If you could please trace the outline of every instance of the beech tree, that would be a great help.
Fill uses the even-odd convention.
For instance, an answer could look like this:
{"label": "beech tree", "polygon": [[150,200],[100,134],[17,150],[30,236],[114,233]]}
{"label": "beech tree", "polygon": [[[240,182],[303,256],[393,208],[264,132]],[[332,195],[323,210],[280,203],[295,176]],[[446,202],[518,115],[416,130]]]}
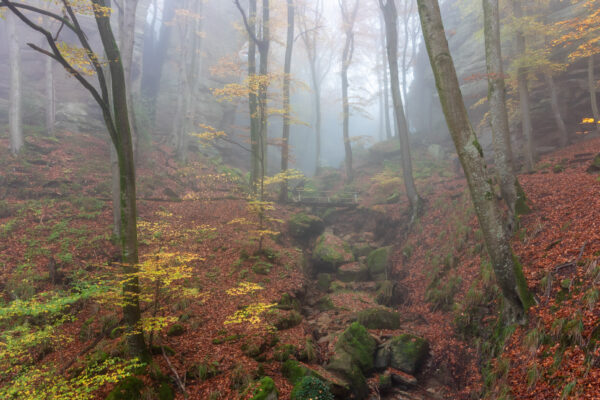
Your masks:
{"label": "beech tree", "polygon": [[[101,108],[104,121],[117,155],[119,168],[121,224],[120,240],[123,271],[126,277],[123,284],[123,315],[126,326],[128,349],[131,355],[146,359],[148,354],[140,324],[141,315],[139,303],[140,288],[137,274],[139,270],[137,228],[135,170],[133,155],[133,146],[128,115],[126,88],[126,81],[119,49],[111,27],[110,19],[111,5],[109,0],[91,0],[90,8],[85,10],[93,14],[107,60],[111,84],[110,89],[103,67],[103,63],[93,50],[70,1],[62,0],[64,14],[59,15],[43,9],[7,0],[0,0],[0,6],[7,8],[27,25],[44,36],[51,50],[47,51],[32,43],[27,44],[33,49],[54,59],[88,91]],[[99,87],[99,92],[65,57],[57,45],[55,35],[29,16],[28,12],[53,18],[72,31],[76,36],[85,52],[87,59],[93,66]]]}
{"label": "beech tree", "polygon": [[[283,126],[282,139],[281,162],[281,171],[285,173],[288,169],[289,155],[290,120],[290,94],[291,68],[294,39],[294,33],[295,11],[293,0],[287,0],[287,32],[283,82]],[[288,184],[285,178],[281,184],[279,199],[283,202],[287,201],[288,195]]]}
{"label": "beech tree", "polygon": [[417,0],[423,34],[442,107],[453,141],[466,176],[471,196],[498,284],[502,291],[507,321],[523,323],[526,319],[526,311],[533,301],[528,289],[521,267],[513,253],[510,244],[510,238],[503,225],[501,211],[496,202],[491,181],[488,176],[482,149],[469,120],[460,89],[455,67],[450,52],[437,0]]}
{"label": "beech tree", "polygon": [[386,30],[387,56],[389,67],[391,82],[391,88],[394,111],[400,144],[404,184],[411,208],[413,221],[417,218],[420,212],[422,205],[422,201],[416,189],[413,176],[412,165],[408,127],[405,114],[400,90],[398,66],[398,56],[397,52],[398,46],[397,23],[398,18],[397,11],[394,0],[379,0],[379,4],[384,17]]}

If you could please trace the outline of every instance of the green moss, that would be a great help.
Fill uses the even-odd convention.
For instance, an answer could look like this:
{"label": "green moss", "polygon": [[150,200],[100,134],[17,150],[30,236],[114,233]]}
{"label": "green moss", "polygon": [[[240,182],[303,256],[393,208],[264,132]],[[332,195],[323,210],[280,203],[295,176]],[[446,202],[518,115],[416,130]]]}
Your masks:
{"label": "green moss", "polygon": [[320,290],[325,291],[325,292],[329,290],[332,280],[332,278],[331,274],[327,273],[319,273],[317,276],[317,285]]}
{"label": "green moss", "polygon": [[346,351],[351,357],[353,362],[357,364],[362,371],[368,371],[372,369],[374,360],[373,359],[376,348],[376,342],[369,334],[365,327],[358,322],[354,322],[342,333],[336,345],[336,351]]}
{"label": "green moss", "polygon": [[368,329],[400,329],[400,315],[399,313],[382,308],[373,308],[361,311],[358,313],[357,318],[358,322]]}
{"label": "green moss", "polygon": [[296,384],[291,394],[291,400],[334,400],[334,397],[330,391],[329,387],[321,380],[312,376],[305,376]]}
{"label": "green moss", "polygon": [[176,397],[172,388],[168,383],[164,382],[159,386],[158,391],[158,399],[161,400],[172,400]]}
{"label": "green moss", "polygon": [[282,362],[286,361],[295,353],[296,349],[294,345],[290,344],[284,344],[276,347],[273,352],[273,358],[277,361]]}
{"label": "green moss", "polygon": [[141,380],[135,377],[131,376],[124,379],[117,384],[114,389],[110,392],[106,398],[106,400],[136,400],[141,399],[141,390],[145,387],[145,383]]}
{"label": "green moss", "polygon": [[313,253],[313,258],[318,266],[326,268],[335,269],[340,265],[354,261],[354,257],[348,244],[332,234],[327,232],[318,237]]}
{"label": "green moss", "polygon": [[391,352],[390,365],[394,368],[410,374],[414,374],[420,370],[428,356],[429,352],[429,343],[424,339],[414,335],[408,334],[405,334],[394,337],[389,344]]}
{"label": "green moss", "polygon": [[481,145],[476,138],[475,138],[472,143],[473,145],[477,150],[481,158],[482,156],[483,158],[483,150]]}
{"label": "green moss", "polygon": [[299,213],[292,216],[288,222],[289,233],[295,238],[301,241],[306,242],[323,232],[324,226],[323,220],[319,217],[303,213]]}
{"label": "green moss", "polygon": [[376,281],[383,281],[387,279],[387,273],[389,261],[389,256],[391,251],[391,247],[383,247],[373,251],[368,255],[367,260],[367,264],[371,278]]}
{"label": "green moss", "polygon": [[326,311],[330,310],[335,309],[335,306],[329,296],[324,296],[318,300],[316,304],[316,308],[320,311]]}
{"label": "green moss", "polygon": [[305,376],[309,373],[309,370],[301,365],[298,361],[289,359],[283,363],[281,369],[282,375],[288,379],[294,386],[298,382]]}
{"label": "green moss", "polygon": [[175,325],[170,326],[167,332],[167,336],[178,336],[182,335],[185,331],[185,329],[182,325],[178,324],[173,324]]}
{"label": "green moss", "polygon": [[517,290],[525,311],[527,312],[528,309],[536,303],[527,285],[527,282],[523,273],[522,266],[518,258],[513,253],[514,270],[514,274],[517,282]]}
{"label": "green moss", "polygon": [[277,396],[278,391],[272,378],[268,377],[262,377],[259,381],[253,393],[251,400],[265,400],[271,398],[274,392]]}
{"label": "green moss", "polygon": [[254,273],[260,275],[268,275],[270,271],[273,266],[271,263],[263,261],[258,261],[260,262],[255,263],[251,268]]}
{"label": "green moss", "polygon": [[515,212],[516,216],[529,214],[532,210],[527,203],[527,198],[525,193],[523,189],[518,180],[516,182],[516,187],[517,197],[515,207]]}

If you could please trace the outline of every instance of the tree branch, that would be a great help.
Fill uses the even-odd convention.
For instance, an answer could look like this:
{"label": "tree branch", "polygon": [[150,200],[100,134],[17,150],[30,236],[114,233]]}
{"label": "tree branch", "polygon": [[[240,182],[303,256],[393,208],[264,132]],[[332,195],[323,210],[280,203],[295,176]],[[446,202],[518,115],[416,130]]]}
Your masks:
{"label": "tree branch", "polygon": [[247,32],[250,37],[254,42],[260,49],[261,42],[257,37],[250,27],[248,20],[248,19],[239,2],[239,0],[234,0],[235,4],[240,12],[242,16],[244,24],[245,27]]}
{"label": "tree branch", "polygon": [[[75,28],[68,20],[63,17],[59,15],[43,9],[24,4],[9,3],[16,8],[20,8],[26,10],[50,17],[59,21],[63,24],[70,28],[73,32],[77,32]],[[8,2],[2,1],[2,4],[0,4],[0,7],[6,7],[10,8]]]}

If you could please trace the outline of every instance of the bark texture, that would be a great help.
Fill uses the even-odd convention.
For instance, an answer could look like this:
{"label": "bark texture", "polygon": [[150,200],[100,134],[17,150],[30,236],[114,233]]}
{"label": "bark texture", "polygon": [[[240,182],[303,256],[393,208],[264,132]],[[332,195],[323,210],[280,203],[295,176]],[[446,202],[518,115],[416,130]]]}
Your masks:
{"label": "bark texture", "polygon": [[[291,114],[290,99],[290,94],[291,68],[294,40],[294,23],[295,19],[294,14],[295,12],[293,0],[287,0],[287,33],[283,82],[283,123],[282,142],[281,165],[281,171],[284,172],[288,171],[289,156],[290,121]],[[288,187],[287,180],[284,179],[281,185],[279,199],[281,202],[286,202],[288,198]]]}
{"label": "bark texture", "polygon": [[592,114],[596,128],[596,133],[600,135],[600,113],[598,107],[597,97],[596,82],[594,76],[594,56],[593,54],[588,57],[588,83],[590,95]]}
{"label": "bark texture", "polygon": [[419,11],[424,38],[442,106],[447,123],[468,183],[472,199],[498,284],[502,290],[507,318],[512,321],[525,322],[525,310],[531,303],[531,298],[520,266],[513,255],[508,236],[502,222],[501,213],[495,201],[491,184],[487,172],[482,150],[467,115],[453,61],[451,57],[437,0],[418,0]]}
{"label": "bark texture", "polygon": [[554,79],[550,72],[547,72],[543,74],[550,94],[550,99],[553,116],[555,120],[558,129],[559,139],[561,147],[567,146],[569,141],[568,133],[563,119],[561,114],[558,97],[558,93]]}

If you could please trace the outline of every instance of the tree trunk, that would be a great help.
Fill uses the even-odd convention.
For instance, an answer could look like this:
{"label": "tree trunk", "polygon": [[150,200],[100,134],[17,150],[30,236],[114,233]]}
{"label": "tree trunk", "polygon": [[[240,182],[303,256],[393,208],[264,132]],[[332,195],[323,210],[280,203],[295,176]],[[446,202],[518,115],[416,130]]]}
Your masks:
{"label": "tree trunk", "polygon": [[121,238],[121,221],[120,192],[121,194],[120,185],[120,177],[118,157],[114,147],[111,142],[110,147],[110,155],[111,177],[111,190],[113,210],[113,234],[115,238]]}
{"label": "tree trunk", "polygon": [[561,113],[558,98],[557,88],[552,75],[549,71],[543,74],[550,93],[551,106],[553,114],[559,133],[559,138],[561,147],[567,146],[569,141],[568,133],[563,119]]}
{"label": "tree trunk", "polygon": [[55,132],[55,122],[56,106],[55,101],[54,82],[53,61],[50,57],[46,57],[45,64],[45,111],[45,122],[46,134],[49,136],[53,136]]}
{"label": "tree trunk", "polygon": [[484,15],[484,28],[488,87],[488,99],[490,106],[491,122],[493,138],[495,167],[500,184],[501,194],[509,210],[511,223],[514,217],[517,200],[517,179],[514,171],[512,151],[510,140],[509,122],[506,107],[506,98],[501,49],[498,0],[482,0]]}
{"label": "tree trunk", "polygon": [[491,182],[488,178],[483,152],[468,118],[455,69],[448,45],[437,0],[417,0],[423,34],[435,79],[443,111],[453,140],[467,179],[471,195],[498,284],[504,296],[506,315],[509,321],[524,322],[526,309],[532,302],[523,273],[512,251],[507,233],[502,223],[501,212],[494,198]]}
{"label": "tree trunk", "polygon": [[259,92],[258,97],[260,112],[260,123],[261,159],[261,182],[268,170],[268,109],[267,105],[268,83],[267,74],[268,76],[268,59],[270,44],[270,9],[269,0],[263,0],[262,7],[262,37],[258,44],[259,56],[259,74],[263,79],[259,87]]}
{"label": "tree trunk", "polygon": [[[527,171],[532,171],[534,167],[536,155],[533,140],[532,124],[530,112],[531,107],[528,86],[527,69],[521,67],[517,70],[519,98],[523,135],[525,139],[525,149],[526,167]],[[517,30],[516,35],[516,48],[518,57],[524,57],[526,50],[525,36],[521,30]],[[521,0],[513,0],[514,15],[517,20],[524,16],[521,4]]]}
{"label": "tree trunk", "polygon": [[[119,45],[125,77],[128,87],[132,87],[132,74],[133,54],[135,39],[135,35],[136,13],[138,4],[138,0],[128,0],[123,2],[118,14],[119,28]],[[136,151],[138,142],[138,135],[135,121],[135,109],[133,105],[132,90],[127,90],[128,119],[129,118],[134,147],[134,152]]]}
{"label": "tree trunk", "polygon": [[422,201],[416,189],[412,173],[412,161],[411,156],[407,122],[404,112],[399,83],[398,60],[397,51],[398,47],[397,24],[397,11],[394,0],[380,0],[379,2],[383,14],[386,27],[387,57],[389,66],[391,81],[391,89],[394,108],[394,113],[398,129],[402,158],[403,175],[405,187],[412,212],[412,220],[414,221],[419,215]]}
{"label": "tree trunk", "polygon": [[384,44],[383,53],[383,64],[382,68],[383,74],[383,86],[384,94],[383,92],[384,106],[384,118],[386,138],[389,140],[392,136],[392,132],[391,128],[389,111],[390,107],[389,102],[389,84],[388,73],[389,73],[387,57],[387,48],[385,45],[386,41],[385,36],[385,29],[384,22],[381,17],[381,40]]}
{"label": "tree trunk", "polygon": [[[285,173],[288,169],[289,155],[290,120],[290,88],[292,55],[294,40],[294,5],[293,0],[287,0],[287,14],[288,20],[287,35],[284,67],[283,86],[283,122],[282,143],[281,166],[281,171]],[[288,200],[288,187],[287,180],[283,179],[281,186],[279,200],[284,203]]]}
{"label": "tree trunk", "polygon": [[594,55],[590,55],[588,58],[588,83],[591,103],[592,115],[594,119],[594,123],[596,127],[596,133],[600,135],[600,113],[598,107],[596,91],[596,83],[594,77]]}
{"label": "tree trunk", "polygon": [[349,135],[349,116],[350,112],[348,92],[349,85],[348,78],[348,70],[353,58],[354,46],[354,34],[353,29],[356,16],[358,10],[359,0],[356,0],[352,11],[347,10],[346,5],[346,0],[339,0],[339,5],[341,10],[345,33],[345,44],[343,49],[341,75],[342,87],[343,119],[343,137],[345,153],[345,160],[346,182],[353,182],[352,152],[351,143]]}
{"label": "tree trunk", "polygon": [[[121,240],[123,271],[128,278],[123,285],[123,314],[126,325],[128,347],[131,355],[146,359],[148,355],[140,322],[141,316],[139,301],[140,290],[138,277],[139,265],[137,241],[137,222],[135,168],[133,153],[133,145],[128,115],[126,85],[126,79],[121,60],[121,56],[110,25],[110,18],[97,12],[96,21],[104,49],[109,60],[115,60],[109,64],[112,87],[113,108],[116,132],[115,150],[117,154],[120,180],[121,210]],[[110,6],[103,0],[92,0],[101,6]]]}
{"label": "tree trunk", "polygon": [[320,84],[316,69],[316,61],[313,56],[313,59],[309,59],[310,65],[311,75],[313,86],[313,91],[315,106],[315,147],[316,145],[315,175],[317,175],[319,171],[321,164],[321,130],[322,120],[321,99]]}
{"label": "tree trunk", "polygon": [[11,151],[15,155],[20,152],[23,145],[22,118],[21,75],[21,58],[16,29],[16,23],[17,17],[10,12],[6,14],[8,29],[10,76],[9,114],[9,124]]}

